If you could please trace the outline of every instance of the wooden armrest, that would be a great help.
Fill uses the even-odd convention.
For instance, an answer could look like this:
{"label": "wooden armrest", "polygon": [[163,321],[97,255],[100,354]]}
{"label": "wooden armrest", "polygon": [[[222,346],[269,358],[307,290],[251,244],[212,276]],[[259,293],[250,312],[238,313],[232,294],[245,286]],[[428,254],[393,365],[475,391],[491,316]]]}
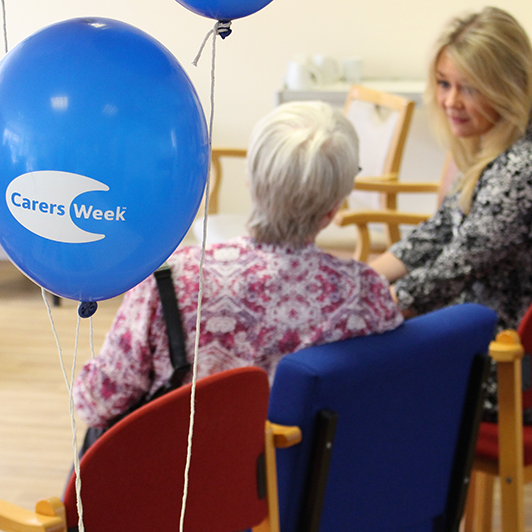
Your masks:
{"label": "wooden armrest", "polygon": [[0,500],[0,530],[8,532],[66,532],[66,523],[64,507],[58,498],[53,497],[44,501],[40,501],[37,505],[36,512],[34,512],[10,503],[6,501]]}
{"label": "wooden armrest", "polygon": [[430,218],[430,215],[398,212],[393,210],[369,210],[367,211],[339,211],[335,216],[334,221],[337,225],[342,226],[353,224],[359,224],[364,225],[370,223],[386,223],[399,224],[416,225]]}
{"label": "wooden armrest", "polygon": [[212,150],[213,155],[220,157],[247,157],[247,149],[243,148],[218,147],[217,147],[213,147]]}
{"label": "wooden armrest", "polygon": [[265,425],[265,452],[266,474],[267,495],[269,515],[267,519],[257,527],[253,527],[253,532],[279,532],[280,528],[279,521],[279,514],[277,484],[276,447],[288,447],[301,441],[301,432],[298,427],[278,425],[266,420]]}
{"label": "wooden armrest", "polygon": [[438,193],[440,189],[440,184],[433,182],[405,182],[387,178],[381,179],[361,177],[355,179],[355,183],[354,188],[357,190],[371,191],[385,193]]}
{"label": "wooden armrest", "polygon": [[506,330],[501,332],[496,336],[496,340],[491,342],[489,348],[489,355],[497,362],[513,362],[521,359],[524,354],[524,350],[520,342],[519,336],[517,332],[512,330]]}
{"label": "wooden armrest", "polygon": [[[523,466],[523,428],[522,405],[522,381],[521,360],[524,350],[521,344],[519,334],[515,331],[507,330],[499,333],[489,347],[489,354],[497,363],[498,399],[498,422],[499,454],[498,473],[505,481],[502,485],[502,489],[507,489],[510,485],[522,486],[524,477]],[[513,513],[522,513],[522,507],[510,505]]]}
{"label": "wooden armrest", "polygon": [[391,173],[389,174],[384,174],[377,176],[358,176],[355,178],[355,182],[366,183],[370,184],[371,183],[375,183],[398,182],[398,173]]}
{"label": "wooden armrest", "polygon": [[285,448],[290,447],[297,444],[301,442],[302,438],[302,434],[300,428],[296,426],[288,426],[271,423],[272,431],[273,429],[274,443],[276,448]]}

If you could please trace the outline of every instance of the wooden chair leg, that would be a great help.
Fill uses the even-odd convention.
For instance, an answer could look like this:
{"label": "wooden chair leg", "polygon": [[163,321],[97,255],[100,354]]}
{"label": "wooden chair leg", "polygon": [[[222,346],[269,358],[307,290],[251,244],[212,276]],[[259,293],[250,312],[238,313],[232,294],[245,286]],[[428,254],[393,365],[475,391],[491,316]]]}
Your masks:
{"label": "wooden chair leg", "polygon": [[295,426],[285,426],[276,424],[266,421],[265,432],[265,449],[267,490],[268,498],[268,516],[263,522],[252,528],[252,532],[280,532],[278,497],[277,478],[276,455],[276,448],[286,448],[298,444],[302,438],[301,430]]}
{"label": "wooden chair leg", "polygon": [[[515,348],[521,348],[520,357],[512,357],[508,364],[497,359],[499,411],[499,472],[501,491],[501,512],[502,532],[524,532],[524,492],[522,402],[521,395],[522,380],[521,375],[521,363],[522,349],[517,336],[515,340]],[[505,340],[504,333],[500,333],[497,337],[498,342]],[[507,341],[511,342],[512,338],[508,336]],[[513,344],[508,343],[510,350]]]}
{"label": "wooden chair leg", "polygon": [[516,482],[512,479],[500,478],[501,488],[501,516],[502,532],[524,532],[524,487],[522,483]]}
{"label": "wooden chair leg", "polygon": [[494,476],[480,471],[473,471],[471,475],[471,479],[466,503],[464,525],[464,532],[491,532],[492,523],[493,505]]}

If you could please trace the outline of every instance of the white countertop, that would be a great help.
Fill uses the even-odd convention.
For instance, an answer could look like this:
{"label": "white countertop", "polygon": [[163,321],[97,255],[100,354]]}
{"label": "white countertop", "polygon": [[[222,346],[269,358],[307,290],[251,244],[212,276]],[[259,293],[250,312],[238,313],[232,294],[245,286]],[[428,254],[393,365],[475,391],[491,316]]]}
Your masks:
{"label": "white countertop", "polygon": [[[308,100],[314,97],[342,105],[345,101],[346,96],[349,89],[353,84],[351,83],[340,82],[330,85],[323,85],[317,86],[304,90],[291,90],[284,88],[277,92],[276,96],[278,104],[289,101],[300,100]],[[415,101],[417,105],[422,105],[423,101],[423,94],[427,83],[423,80],[380,80],[365,79],[359,84],[369,88],[403,96]]]}

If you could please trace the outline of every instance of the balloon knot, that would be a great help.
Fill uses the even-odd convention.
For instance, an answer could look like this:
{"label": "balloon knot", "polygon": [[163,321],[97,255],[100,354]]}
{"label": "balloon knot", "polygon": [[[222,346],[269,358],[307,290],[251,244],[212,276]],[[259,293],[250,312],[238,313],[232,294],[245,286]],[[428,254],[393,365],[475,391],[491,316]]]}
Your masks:
{"label": "balloon knot", "polygon": [[232,32],[230,28],[231,24],[231,21],[221,20],[222,21],[218,21],[217,28],[217,34],[223,39],[224,39],[229,36]]}
{"label": "balloon knot", "polygon": [[78,308],[78,313],[81,318],[88,318],[92,316],[96,311],[98,307],[97,302],[92,301],[94,302],[81,302]]}

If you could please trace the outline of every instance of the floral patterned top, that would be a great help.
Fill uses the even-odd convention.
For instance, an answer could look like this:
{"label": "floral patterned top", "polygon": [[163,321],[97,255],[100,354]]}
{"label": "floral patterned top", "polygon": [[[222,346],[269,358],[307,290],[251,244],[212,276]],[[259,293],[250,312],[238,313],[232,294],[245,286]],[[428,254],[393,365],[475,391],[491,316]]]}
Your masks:
{"label": "floral patterned top", "polygon": [[[389,284],[366,265],[352,260],[341,260],[321,251],[312,244],[300,249],[260,244],[247,237],[241,237],[226,243],[207,247],[204,266],[204,289],[201,311],[201,322],[197,368],[199,378],[227,369],[253,365],[263,368],[273,378],[277,364],[284,355],[309,346],[327,343],[355,336],[383,332],[397,327],[404,320],[389,296]],[[74,395],[77,412],[90,426],[101,427],[130,406],[147,390],[153,392],[168,380],[172,371],[165,325],[155,279],[151,276],[126,294],[99,355],[85,364],[75,384]],[[198,295],[200,248],[190,247],[175,252],[169,259],[186,336],[186,348],[189,361],[193,361]]]}
{"label": "floral patterned top", "polygon": [[400,309],[413,309],[418,315],[451,304],[474,302],[486,305],[496,311],[499,317],[499,329],[516,328],[532,301],[532,133],[530,129],[527,134],[489,164],[483,172],[474,192],[470,213],[464,216],[457,204],[458,194],[448,196],[432,218],[415,228],[407,238],[391,247],[390,251],[405,264],[409,274],[394,283]]}

